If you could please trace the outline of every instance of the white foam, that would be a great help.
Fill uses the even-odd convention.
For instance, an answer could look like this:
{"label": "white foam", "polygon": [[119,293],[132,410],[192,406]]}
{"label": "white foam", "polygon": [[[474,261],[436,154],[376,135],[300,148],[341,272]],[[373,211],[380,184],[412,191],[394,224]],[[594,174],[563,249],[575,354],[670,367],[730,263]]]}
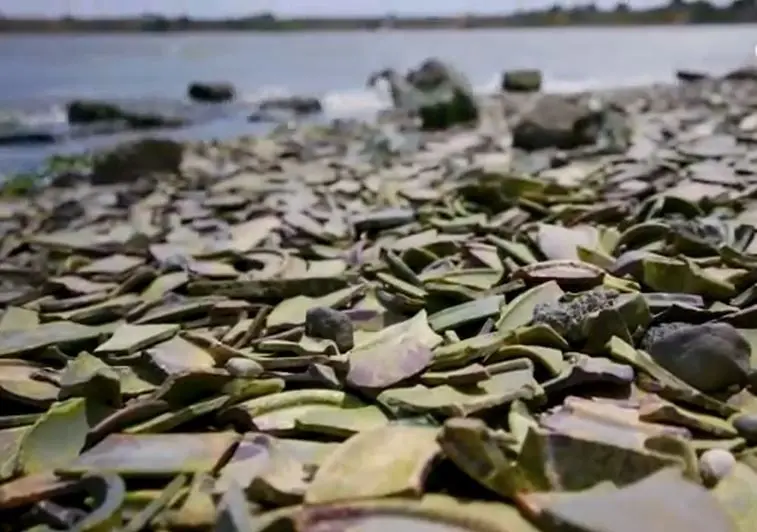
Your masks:
{"label": "white foam", "polygon": [[487,82],[480,85],[474,84],[474,91],[478,93],[490,94],[496,92],[500,89],[502,74],[493,74]]}
{"label": "white foam", "polygon": [[[327,116],[337,118],[364,118],[369,117],[380,111],[391,107],[391,100],[388,89],[384,84],[380,83],[374,88],[358,88],[330,91],[320,96]],[[623,80],[601,79],[597,78],[578,80],[551,78],[547,76],[544,81],[544,91],[563,93],[619,87],[639,86],[668,81],[650,77],[632,78]],[[0,111],[0,124],[17,124],[33,127],[53,126],[67,123],[65,107],[61,105],[46,105],[32,110],[20,110]],[[269,98],[283,97],[308,93],[294,91],[286,86],[263,86],[256,91],[242,94],[240,98],[243,102],[255,104]],[[498,91],[501,81],[501,74],[493,74],[485,83],[474,84],[474,90],[479,94],[491,94]]]}
{"label": "white foam", "polygon": [[253,92],[248,92],[241,95],[240,100],[246,103],[255,104],[260,102],[265,99],[292,96],[292,91],[285,87],[281,86],[265,86]]}
{"label": "white foam", "polygon": [[[375,89],[359,89],[336,91],[329,92],[324,96],[323,101],[326,112],[330,115],[338,117],[345,117],[364,114],[370,112],[375,112],[392,106],[388,91],[383,85],[379,84]],[[673,79],[661,79],[648,76],[616,80],[611,79],[591,78],[579,80],[563,79],[546,77],[544,81],[544,90],[553,93],[568,93],[592,90],[645,86],[663,82],[669,82]],[[501,80],[501,74],[495,74],[486,82],[474,85],[474,91],[479,94],[491,94],[499,91]]]}
{"label": "white foam", "polygon": [[[671,76],[666,79],[650,76],[635,77],[622,79],[600,78],[568,79],[564,79],[553,77],[546,75],[543,84],[544,91],[552,93],[569,93],[603,89],[622,88],[651,85],[657,83],[674,81]],[[495,73],[487,82],[473,86],[476,92],[482,94],[490,94],[500,90],[501,80],[501,74]]]}
{"label": "white foam", "polygon": [[34,126],[61,124],[67,123],[67,113],[64,107],[59,105],[54,105],[49,108],[25,114],[23,118],[24,123]]}
{"label": "white foam", "polygon": [[338,118],[345,118],[368,113],[374,113],[391,106],[391,101],[388,95],[385,91],[366,89],[355,89],[357,90],[336,91],[326,94],[323,100],[324,109],[327,114]]}
{"label": "white foam", "polygon": [[659,77],[645,76],[620,79],[608,79],[592,78],[581,80],[566,80],[546,78],[544,82],[544,89],[549,92],[562,93],[579,92],[583,91],[646,86],[673,81],[672,77],[667,79],[660,79]]}
{"label": "white foam", "polygon": [[67,123],[67,116],[64,107],[59,105],[51,105],[44,108],[29,110],[7,110],[0,112],[0,124],[18,125],[35,128],[36,127],[53,126]]}

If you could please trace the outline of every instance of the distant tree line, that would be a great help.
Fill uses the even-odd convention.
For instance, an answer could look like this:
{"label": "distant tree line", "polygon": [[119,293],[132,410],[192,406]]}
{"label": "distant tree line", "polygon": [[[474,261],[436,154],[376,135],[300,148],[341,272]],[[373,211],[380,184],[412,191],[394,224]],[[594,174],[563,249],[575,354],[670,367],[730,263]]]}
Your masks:
{"label": "distant tree line", "polygon": [[481,28],[536,26],[688,24],[748,23],[757,21],[757,0],[734,0],[729,4],[719,6],[705,0],[688,1],[682,0],[670,0],[669,4],[647,9],[634,9],[625,1],[621,0],[611,9],[601,9],[594,2],[569,8],[558,5],[542,10],[523,10],[501,15],[483,15],[467,14],[454,17],[408,17],[394,16],[355,18],[341,17],[319,18],[281,18],[271,13],[259,13],[248,17],[221,19],[195,19],[185,16],[172,18],[151,14],[129,18],[85,18],[65,17],[56,19],[0,17],[0,32],[148,32],[153,33],[191,31],[306,31],[375,30],[381,28],[412,29]]}

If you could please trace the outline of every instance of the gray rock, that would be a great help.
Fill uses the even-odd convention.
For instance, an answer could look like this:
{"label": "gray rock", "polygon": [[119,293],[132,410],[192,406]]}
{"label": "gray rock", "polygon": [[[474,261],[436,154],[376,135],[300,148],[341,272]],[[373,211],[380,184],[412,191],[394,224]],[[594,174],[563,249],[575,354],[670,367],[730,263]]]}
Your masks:
{"label": "gray rock", "polygon": [[402,76],[393,69],[386,69],[376,72],[369,77],[368,84],[372,86],[380,79],[384,79],[388,84],[394,107],[407,114],[418,117],[422,131],[441,131],[457,126],[470,126],[478,123],[480,116],[479,104],[468,79],[460,71],[448,64],[437,59],[427,59],[418,69],[410,71],[406,76]]}
{"label": "gray rock", "polygon": [[67,103],[67,120],[70,125],[85,125],[120,124],[127,128],[134,129],[144,129],[164,127],[177,127],[183,125],[184,121],[178,118],[165,116],[152,112],[131,110],[117,104],[95,100],[78,100]]}
{"label": "gray rock", "polygon": [[430,59],[421,65],[420,71],[424,74],[416,74],[413,85],[421,94],[421,104],[418,111],[421,123],[421,129],[425,131],[439,131],[462,125],[469,126],[478,123],[480,116],[480,110],[470,82],[463,73],[451,65],[436,59]]}
{"label": "gray rock", "polygon": [[757,81],[757,67],[753,66],[745,66],[733,70],[726,74],[723,78],[724,80],[733,81]]}
{"label": "gray rock", "polygon": [[312,337],[334,341],[341,353],[348,351],[354,346],[354,330],[353,325],[348,315],[339,311],[325,307],[316,307],[308,310],[306,314],[305,329],[305,334]]}
{"label": "gray rock", "polygon": [[233,377],[252,378],[258,377],[262,373],[263,369],[261,365],[252,360],[241,357],[233,357],[228,360],[225,365],[225,368]]}
{"label": "gray rock", "polygon": [[0,146],[29,145],[41,145],[54,143],[58,140],[55,134],[46,131],[24,130],[19,130],[15,131],[0,131]]}
{"label": "gray rock", "polygon": [[179,172],[184,150],[183,145],[173,140],[163,139],[145,139],[134,142],[125,143],[101,155],[94,161],[92,173],[90,177],[92,184],[98,185],[131,182],[139,178],[159,173],[168,174],[175,174]]}
{"label": "gray rock", "polygon": [[559,95],[543,95],[532,109],[525,113],[513,127],[513,146],[527,151],[532,151],[550,148],[567,149],[573,149],[594,144],[597,140],[602,126],[603,116],[599,110],[593,110],[589,106],[570,98]]}
{"label": "gray rock", "polygon": [[677,70],[676,73],[676,79],[681,82],[686,83],[692,83],[704,81],[709,80],[710,76],[706,73],[698,71],[688,70]]}
{"label": "gray rock", "polygon": [[506,71],[503,75],[501,86],[502,90],[508,92],[536,92],[540,90],[542,85],[542,75],[541,71],[533,69],[524,69],[522,70],[516,70]]}
{"label": "gray rock", "polygon": [[166,271],[187,271],[189,266],[189,258],[184,255],[180,254],[175,254],[167,257],[163,259],[158,261],[162,269]]}
{"label": "gray rock", "polygon": [[188,90],[188,97],[193,100],[200,102],[215,103],[220,103],[232,101],[236,95],[235,87],[228,83],[220,83],[194,82],[189,85]]}
{"label": "gray rock", "polygon": [[742,388],[747,384],[749,376],[751,348],[749,344],[733,326],[723,323],[705,323],[707,324],[676,327],[670,327],[660,335],[644,343],[645,348],[657,363],[693,387],[705,393],[723,391],[736,386]]}
{"label": "gray rock", "polygon": [[742,414],[731,420],[734,427],[738,432],[739,436],[743,437],[750,445],[757,443],[757,414]]}
{"label": "gray rock", "polygon": [[668,322],[657,324],[649,328],[645,333],[640,344],[641,349],[649,352],[654,344],[659,341],[684,328],[691,327],[691,324],[680,322]]}
{"label": "gray rock", "polygon": [[727,450],[719,449],[711,449],[702,454],[699,461],[700,472],[703,481],[705,485],[710,487],[715,485],[731,472],[736,462],[734,455]]}
{"label": "gray rock", "polygon": [[408,82],[421,90],[427,90],[434,89],[446,81],[447,77],[447,67],[444,62],[436,58],[428,58],[420,64],[418,69],[410,70],[406,76]]}

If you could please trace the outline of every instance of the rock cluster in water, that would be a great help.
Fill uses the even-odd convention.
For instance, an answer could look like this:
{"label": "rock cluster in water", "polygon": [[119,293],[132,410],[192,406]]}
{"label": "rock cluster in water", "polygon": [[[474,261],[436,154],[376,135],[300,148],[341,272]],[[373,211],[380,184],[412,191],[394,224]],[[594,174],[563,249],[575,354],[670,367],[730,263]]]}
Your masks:
{"label": "rock cluster in water", "polygon": [[[91,167],[52,176],[41,189],[9,183],[0,206],[0,507],[13,530],[148,530],[311,531],[384,526],[506,532],[625,531],[753,532],[757,502],[757,400],[752,359],[757,338],[757,201],[756,116],[750,104],[757,92],[751,81],[698,81],[677,86],[570,95],[512,94],[475,102],[478,119],[430,132],[351,122],[278,130],[267,137],[185,145],[159,138],[126,145],[95,157]],[[444,84],[431,65],[411,77],[416,88]],[[517,127],[529,119],[532,143],[517,144]],[[560,105],[576,111],[572,119],[549,121]]]}

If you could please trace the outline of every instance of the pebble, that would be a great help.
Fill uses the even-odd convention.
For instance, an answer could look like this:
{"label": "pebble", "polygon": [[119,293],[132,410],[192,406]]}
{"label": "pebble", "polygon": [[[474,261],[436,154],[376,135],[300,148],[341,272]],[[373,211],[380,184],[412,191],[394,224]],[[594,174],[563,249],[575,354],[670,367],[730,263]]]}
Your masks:
{"label": "pebble", "polygon": [[345,353],[354,347],[354,327],[348,315],[340,311],[325,307],[315,307],[308,310],[306,314],[305,327],[305,334],[311,337],[334,341],[341,353]]}
{"label": "pebble", "polygon": [[732,423],[734,427],[738,432],[739,436],[743,437],[749,445],[757,443],[757,414],[742,414],[733,419]]}
{"label": "pebble", "polygon": [[703,453],[699,461],[700,473],[706,486],[713,486],[730,473],[736,462],[734,455],[729,451],[721,449],[712,449]]}
{"label": "pebble", "polygon": [[263,368],[256,362],[243,357],[233,357],[228,360],[225,365],[225,369],[234,377],[252,378],[259,376],[262,372]]}

